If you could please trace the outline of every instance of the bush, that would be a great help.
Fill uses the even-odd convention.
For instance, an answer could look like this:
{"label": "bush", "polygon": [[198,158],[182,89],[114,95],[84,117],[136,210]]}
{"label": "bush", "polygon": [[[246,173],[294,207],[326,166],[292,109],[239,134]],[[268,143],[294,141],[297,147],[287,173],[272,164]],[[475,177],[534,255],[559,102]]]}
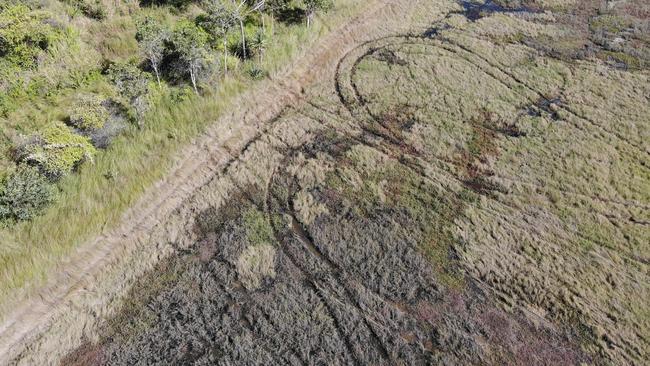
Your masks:
{"label": "bush", "polygon": [[113,139],[122,133],[128,126],[128,119],[133,117],[127,107],[122,103],[111,100],[107,100],[103,104],[108,112],[109,117],[104,125],[101,129],[92,130],[82,133],[82,135],[89,137],[92,143],[96,148],[103,149],[107,148],[112,143]]}
{"label": "bush", "polygon": [[267,71],[257,66],[251,66],[247,71],[249,76],[254,80],[259,80],[264,78],[268,76],[269,75]]}
{"label": "bush", "polygon": [[107,14],[103,4],[98,0],[67,0],[66,2],[73,6],[76,9],[86,16],[98,20],[102,20],[106,18]]}
{"label": "bush", "polygon": [[109,117],[108,111],[102,104],[103,100],[97,95],[82,95],[75,104],[70,114],[70,123],[75,127],[83,131],[94,130],[101,129]]}
{"label": "bush", "polygon": [[54,122],[33,138],[33,142],[27,145],[22,153],[21,159],[40,168],[41,172],[51,179],[56,180],[69,173],[78,165],[87,160],[92,160],[96,151],[90,142],[89,138],[75,134],[69,127],[60,122]]}
{"label": "bush", "polygon": [[146,73],[142,71],[135,66],[129,63],[118,63],[111,65],[108,71],[109,78],[115,85],[120,95],[129,100],[148,94],[149,89],[149,79]]}
{"label": "bush", "polygon": [[61,31],[46,22],[49,17],[48,14],[42,11],[33,11],[24,5],[0,6],[0,56],[11,63],[26,68],[30,68],[35,66],[37,58],[42,51],[47,49],[54,41],[60,37]]}
{"label": "bush", "polygon": [[55,190],[53,186],[48,182],[46,178],[39,173],[38,169],[24,164],[20,164],[17,169],[0,182],[0,220],[28,220],[34,217],[54,200]]}
{"label": "bush", "polygon": [[246,237],[252,245],[264,245],[272,243],[275,241],[273,230],[264,214],[260,211],[254,208],[252,208],[245,212],[243,216],[246,232]]}

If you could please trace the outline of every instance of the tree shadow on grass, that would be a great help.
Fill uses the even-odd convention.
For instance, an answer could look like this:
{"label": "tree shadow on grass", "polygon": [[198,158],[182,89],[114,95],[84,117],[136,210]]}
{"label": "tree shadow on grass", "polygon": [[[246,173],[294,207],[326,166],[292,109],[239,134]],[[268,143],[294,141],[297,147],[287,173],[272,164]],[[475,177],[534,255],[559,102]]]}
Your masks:
{"label": "tree shadow on grass", "polygon": [[293,8],[289,8],[278,10],[275,15],[277,20],[283,23],[290,25],[295,25],[300,24],[304,21],[306,17],[306,13],[304,9],[296,7],[291,7]]}

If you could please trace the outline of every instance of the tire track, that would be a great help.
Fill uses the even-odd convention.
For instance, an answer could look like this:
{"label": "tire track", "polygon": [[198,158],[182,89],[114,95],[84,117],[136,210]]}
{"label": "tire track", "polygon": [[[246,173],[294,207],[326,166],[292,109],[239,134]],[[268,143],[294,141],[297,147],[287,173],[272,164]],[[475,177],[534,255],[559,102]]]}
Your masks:
{"label": "tire track", "polygon": [[[355,299],[353,293],[346,282],[340,276],[343,271],[317,248],[295,215],[295,209],[291,203],[295,196],[295,187],[297,183],[292,176],[292,181],[289,185],[289,193],[287,197],[287,202],[276,202],[282,214],[289,215],[292,221],[292,230],[295,240],[303,244],[303,251],[325,266],[327,275],[332,277],[342,289],[346,296],[345,303],[353,304],[356,311],[360,314],[364,324],[372,336],[373,342],[386,360],[390,360],[389,352],[368,321],[366,313]],[[305,266],[301,265],[299,259],[287,248],[292,246],[292,241],[285,238],[280,229],[272,225],[276,239],[281,245],[281,250],[291,261],[293,265],[301,271],[314,291],[319,295],[335,324],[340,337],[346,343],[347,351],[357,365],[363,365],[349,336],[342,328],[339,320],[334,313],[319,282]],[[270,201],[273,197],[271,195],[273,178],[280,172],[276,169],[267,189],[267,207],[271,207]],[[293,156],[303,145],[288,153],[280,166],[284,167],[289,165],[289,161],[294,158]],[[284,172],[283,176],[290,176],[289,172]],[[272,214],[267,211],[267,215]]]}
{"label": "tire track", "polygon": [[[263,83],[260,88],[249,92],[240,98],[249,108],[241,108],[231,115],[223,117],[194,142],[179,153],[179,158],[164,180],[149,189],[137,203],[125,213],[122,221],[116,228],[95,238],[79,248],[65,265],[55,270],[48,283],[34,291],[40,296],[18,297],[10,301],[12,310],[4,316],[0,325],[0,363],[6,363],[49,329],[50,324],[64,314],[67,300],[79,295],[79,290],[91,283],[107,266],[120,260],[119,253],[152,236],[152,232],[161,229],[168,216],[179,212],[180,208],[197,191],[236,160],[224,147],[230,145],[234,151],[254,137],[266,123],[279,113],[285,106],[294,104],[301,100],[303,87],[321,78],[331,62],[339,59],[339,52],[346,52],[345,45],[353,44],[384,24],[401,7],[411,8],[412,4],[406,0],[375,0],[367,3],[359,15],[333,30],[312,48],[318,51],[301,56],[295,67],[280,75]],[[223,126],[242,125],[245,127],[224,134]],[[59,354],[66,351],[58,349]],[[9,303],[2,304],[8,307]]]}

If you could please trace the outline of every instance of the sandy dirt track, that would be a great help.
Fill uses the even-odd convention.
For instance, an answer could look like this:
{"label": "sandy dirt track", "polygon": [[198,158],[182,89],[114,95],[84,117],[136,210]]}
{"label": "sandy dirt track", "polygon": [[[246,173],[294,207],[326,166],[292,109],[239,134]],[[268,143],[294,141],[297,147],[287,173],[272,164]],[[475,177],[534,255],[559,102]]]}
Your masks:
{"label": "sandy dirt track", "polygon": [[[191,242],[191,237],[181,237],[187,234],[186,222],[182,218],[184,212],[192,212],[190,198],[235,159],[251,140],[263,133],[265,126],[286,107],[301,100],[302,90],[308,85],[331,76],[339,59],[358,44],[373,38],[376,31],[385,29],[390,21],[402,19],[417,8],[419,1],[402,0],[388,1],[370,1],[359,15],[333,30],[313,47],[314,52],[303,55],[288,68],[286,72],[266,81],[240,98],[232,113],[224,116],[192,143],[180,152],[173,167],[164,179],[151,187],[138,203],[125,214],[121,223],[114,229],[95,238],[82,246],[50,276],[49,282],[32,297],[24,299],[13,306],[14,311],[6,316],[0,325],[0,364],[10,363],[27,350],[40,349],[39,353],[50,352],[47,362],[53,363],[70,349],[77,346],[75,338],[92,334],[92,329],[108,312],[109,304],[124,294],[130,281],[162,258],[174,252],[172,247],[141,249],[156,238],[168,236]],[[120,273],[121,264],[133,253],[148,253],[148,257],[141,259],[141,270],[128,274]],[[92,309],[105,309],[106,313],[89,314],[92,320],[75,319],[71,309],[82,309],[87,302],[93,304]],[[90,288],[107,275],[114,282],[107,294],[99,296]],[[68,329],[72,325],[79,329],[69,332],[67,339],[53,340],[57,329]],[[390,30],[400,31],[393,26]]]}

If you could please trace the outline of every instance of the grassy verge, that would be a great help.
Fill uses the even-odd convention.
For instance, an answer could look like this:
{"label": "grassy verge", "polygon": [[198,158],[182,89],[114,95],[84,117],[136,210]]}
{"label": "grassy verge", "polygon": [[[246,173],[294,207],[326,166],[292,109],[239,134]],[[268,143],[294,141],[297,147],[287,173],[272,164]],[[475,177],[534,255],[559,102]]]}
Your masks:
{"label": "grassy verge", "polygon": [[[247,89],[255,87],[256,83],[245,76],[243,71],[233,74],[214,90],[209,91],[203,96],[190,98],[181,102],[174,102],[170,97],[163,97],[146,117],[143,130],[133,129],[115,141],[109,149],[97,156],[94,165],[84,165],[77,174],[65,178],[60,185],[60,196],[56,203],[35,220],[0,229],[0,314],[6,313],[8,304],[19,295],[31,292],[46,280],[48,272],[74,250],[94,235],[116,226],[125,210],[134,204],[152,184],[162,178],[171,165],[173,158],[182,146],[188,143],[230,107],[233,101]],[[350,0],[336,1],[336,8],[324,19],[308,29],[301,26],[287,26],[275,23],[276,34],[267,51],[264,68],[275,76],[300,54],[310,51],[310,47],[317,39],[354,14],[364,5]]]}

